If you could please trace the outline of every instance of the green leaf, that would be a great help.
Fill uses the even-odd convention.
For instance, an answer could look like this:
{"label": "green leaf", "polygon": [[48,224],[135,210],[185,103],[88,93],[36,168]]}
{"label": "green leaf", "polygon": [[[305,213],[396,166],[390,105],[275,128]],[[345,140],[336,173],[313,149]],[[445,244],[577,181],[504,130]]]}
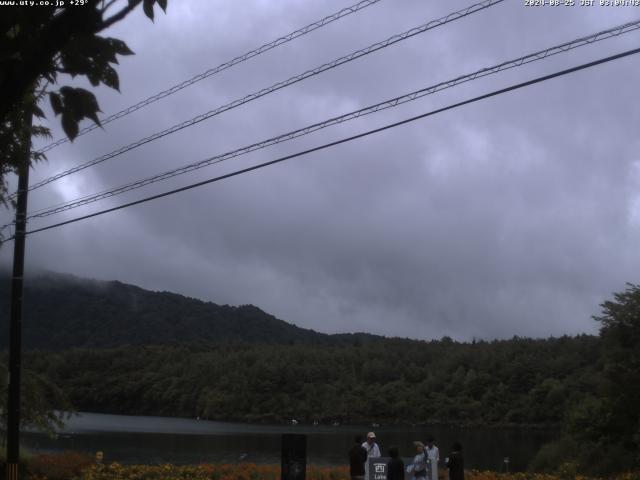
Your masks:
{"label": "green leaf", "polygon": [[106,38],[111,45],[117,54],[122,55],[133,55],[134,53],[127,45],[124,41],[118,39],[112,38]]}
{"label": "green leaf", "polygon": [[32,136],[37,137],[42,137],[51,138],[52,136],[49,128],[45,127],[41,125],[34,125],[31,130],[32,134]]}
{"label": "green leaf", "polygon": [[57,81],[57,74],[54,70],[47,72],[43,75],[45,79],[46,80],[53,84],[55,84]]}
{"label": "green leaf", "polygon": [[100,73],[93,66],[91,70],[87,71],[86,75],[89,81],[92,85],[93,86],[98,86],[100,82],[101,78],[101,77]]}
{"label": "green leaf", "polygon": [[60,61],[65,72],[73,76],[78,75],[85,75],[90,66],[92,59],[92,50],[95,50],[95,44],[91,36],[79,36],[70,41],[60,53]]}
{"label": "green leaf", "polygon": [[75,88],[75,100],[80,107],[77,111],[81,112],[83,117],[87,117],[94,121],[97,125],[101,125],[96,112],[100,112],[99,106],[95,95],[90,91],[80,88]]}
{"label": "green leaf", "polygon": [[60,92],[62,96],[66,98],[67,96],[75,94],[74,93],[75,89],[72,87],[66,86],[64,86],[60,88]]}
{"label": "green leaf", "polygon": [[153,6],[155,2],[155,0],[144,0],[143,3],[143,9],[145,14],[149,19],[153,21],[154,19],[154,15]]}
{"label": "green leaf", "polygon": [[[75,88],[64,86],[60,90],[63,100],[62,104],[63,126],[65,132],[69,131],[73,132],[73,128],[70,119],[74,120],[77,130],[77,123],[84,118],[88,118],[94,121],[97,125],[101,125],[97,114],[100,110],[96,98],[92,92],[81,88]],[[67,125],[65,127],[65,116]]]}
{"label": "green leaf", "polygon": [[158,5],[162,8],[162,10],[166,13],[167,4],[167,0],[157,0]]}
{"label": "green leaf", "polygon": [[56,115],[59,115],[63,110],[63,106],[62,101],[60,95],[54,92],[50,92],[49,96],[51,105],[53,110]]}
{"label": "green leaf", "polygon": [[109,87],[119,91],[119,78],[117,73],[115,69],[109,66],[108,66],[103,70],[101,79],[104,84]]}
{"label": "green leaf", "polygon": [[39,118],[46,118],[44,113],[37,105],[33,105],[32,110],[33,115]]}
{"label": "green leaf", "polygon": [[72,141],[74,140],[78,133],[78,121],[74,119],[70,112],[66,111],[62,114],[61,122],[63,129],[68,138]]}

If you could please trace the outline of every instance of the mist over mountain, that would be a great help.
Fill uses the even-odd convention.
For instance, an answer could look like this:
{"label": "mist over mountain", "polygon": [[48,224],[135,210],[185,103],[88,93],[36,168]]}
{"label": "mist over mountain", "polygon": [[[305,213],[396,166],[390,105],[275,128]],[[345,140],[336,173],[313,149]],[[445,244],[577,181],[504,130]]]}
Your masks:
{"label": "mist over mountain", "polygon": [[[67,274],[44,272],[26,278],[24,290],[23,344],[25,349],[62,350],[72,348],[108,348],[121,346],[182,344],[186,343],[311,344],[339,344],[366,341],[381,337],[365,334],[351,334],[329,335],[298,327],[277,318],[252,305],[231,306],[212,303],[168,292],[156,292],[116,281],[103,281],[86,279]],[[3,273],[0,288],[0,343],[5,350],[8,344],[10,285],[9,274]]]}
{"label": "mist over mountain", "polygon": [[[24,325],[25,368],[60,386],[76,409],[92,412],[210,418],[214,420],[282,423],[293,417],[305,422],[340,423],[444,423],[462,425],[558,425],[578,401],[598,390],[602,343],[598,337],[586,336],[539,339],[519,338],[461,343],[448,338],[426,341],[380,337],[363,333],[331,335],[297,327],[250,305],[237,306],[219,305],[167,292],[155,292],[115,281],[96,281],[55,273],[30,274],[25,285]],[[9,281],[0,284],[1,308],[0,341],[7,346]]]}

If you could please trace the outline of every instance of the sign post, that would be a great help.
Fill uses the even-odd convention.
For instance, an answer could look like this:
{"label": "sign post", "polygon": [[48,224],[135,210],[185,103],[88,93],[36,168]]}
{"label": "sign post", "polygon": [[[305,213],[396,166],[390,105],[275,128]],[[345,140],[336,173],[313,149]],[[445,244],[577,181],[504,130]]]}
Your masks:
{"label": "sign post", "polygon": [[307,436],[302,434],[282,434],[281,479],[282,480],[305,480],[306,476]]}

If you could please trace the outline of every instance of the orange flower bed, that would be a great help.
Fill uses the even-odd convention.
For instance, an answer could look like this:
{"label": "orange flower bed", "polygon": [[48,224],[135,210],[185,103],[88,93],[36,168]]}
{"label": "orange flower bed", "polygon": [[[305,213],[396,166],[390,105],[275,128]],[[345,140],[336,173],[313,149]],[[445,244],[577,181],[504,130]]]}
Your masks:
{"label": "orange flower bed", "polygon": [[[279,480],[281,472],[279,465],[259,465],[251,463],[227,464],[221,463],[179,466],[170,464],[156,465],[123,465],[118,463],[96,464],[94,457],[74,452],[66,452],[62,454],[50,455],[35,455],[28,464],[28,480]],[[543,474],[523,473],[502,474],[489,471],[473,471],[466,471],[465,480],[596,480],[578,476],[560,476]],[[322,467],[311,465],[307,467],[306,480],[350,480],[349,466],[332,467]],[[640,480],[640,472],[617,475],[611,480]],[[442,469],[440,473],[441,480],[446,480],[446,470]]]}
{"label": "orange flower bed", "polygon": [[[249,463],[233,464],[206,464],[185,466],[165,465],[133,465],[125,466],[114,463],[109,465],[95,465],[85,471],[82,480],[207,480],[279,480],[281,474],[280,467],[275,465],[258,465]],[[348,467],[320,467],[311,465],[307,467],[307,480],[350,480]]]}
{"label": "orange flower bed", "polygon": [[95,457],[77,452],[65,452],[60,454],[40,454],[33,457],[29,462],[27,466],[28,471],[32,480],[66,480],[72,478],[81,478],[84,472],[90,468],[95,462]]}

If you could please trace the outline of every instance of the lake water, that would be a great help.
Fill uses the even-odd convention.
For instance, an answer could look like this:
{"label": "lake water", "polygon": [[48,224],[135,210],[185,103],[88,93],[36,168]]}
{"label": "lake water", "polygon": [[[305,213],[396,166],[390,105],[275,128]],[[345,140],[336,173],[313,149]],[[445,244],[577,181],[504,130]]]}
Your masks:
{"label": "lake water", "polygon": [[[116,461],[123,463],[165,463],[238,462],[241,455],[246,454],[246,462],[279,464],[281,435],[285,433],[302,433],[308,436],[308,463],[323,465],[343,465],[347,463],[347,453],[352,444],[354,435],[367,433],[372,427],[342,426],[271,426],[159,417],[110,415],[89,413],[84,413],[69,419],[65,428],[54,439],[41,434],[27,433],[22,434],[23,445],[34,451],[51,451],[74,450],[93,454],[97,451],[103,451],[107,462]],[[463,444],[466,468],[501,470],[505,469],[504,458],[510,457],[509,471],[524,470],[541,445],[555,438],[558,432],[542,430],[491,428],[410,427],[383,426],[374,429],[384,456],[391,445],[399,446],[402,457],[411,457],[414,451],[412,441],[423,440],[430,434],[436,438],[442,460],[446,457],[450,446],[456,440]]]}

